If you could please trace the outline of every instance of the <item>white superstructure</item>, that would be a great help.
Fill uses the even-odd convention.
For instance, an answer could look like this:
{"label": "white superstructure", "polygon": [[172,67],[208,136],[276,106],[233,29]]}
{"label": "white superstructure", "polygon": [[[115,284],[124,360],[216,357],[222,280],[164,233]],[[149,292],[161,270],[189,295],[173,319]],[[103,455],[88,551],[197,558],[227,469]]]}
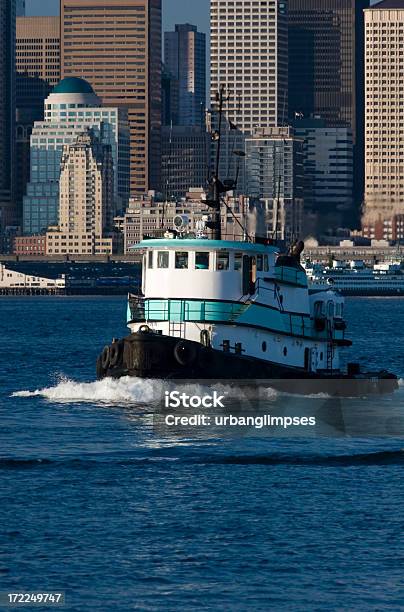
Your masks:
{"label": "white superstructure", "polygon": [[134,248],[144,250],[142,298],[131,297],[128,310],[128,326],[134,334],[145,325],[155,333],[197,342],[216,350],[266,361],[281,367],[313,372],[322,371],[339,371],[339,346],[349,344],[344,338],[345,326],[343,319],[343,298],[328,287],[309,293],[305,271],[294,256],[280,256],[276,247],[253,243],[196,239],[154,239],[144,241]]}

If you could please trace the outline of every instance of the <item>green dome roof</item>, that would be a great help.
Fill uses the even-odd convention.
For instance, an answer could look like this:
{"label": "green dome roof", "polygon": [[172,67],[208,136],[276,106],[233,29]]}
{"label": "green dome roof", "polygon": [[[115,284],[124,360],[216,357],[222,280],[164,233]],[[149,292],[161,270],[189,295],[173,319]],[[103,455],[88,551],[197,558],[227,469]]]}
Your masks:
{"label": "green dome roof", "polygon": [[67,77],[58,83],[53,90],[52,93],[57,94],[91,94],[95,95],[93,89],[89,83],[83,79],[75,77]]}

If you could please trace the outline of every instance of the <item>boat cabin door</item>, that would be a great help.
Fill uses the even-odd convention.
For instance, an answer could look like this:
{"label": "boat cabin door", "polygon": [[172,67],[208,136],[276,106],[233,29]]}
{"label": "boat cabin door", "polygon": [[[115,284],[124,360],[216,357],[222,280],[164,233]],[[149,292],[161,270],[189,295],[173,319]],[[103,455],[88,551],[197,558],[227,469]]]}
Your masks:
{"label": "boat cabin door", "polygon": [[317,371],[318,363],[318,353],[317,348],[314,348],[310,349],[307,347],[305,348],[304,359],[304,366],[307,371],[311,372],[315,372]]}
{"label": "boat cabin door", "polygon": [[257,272],[256,258],[247,255],[243,255],[243,288],[242,286],[243,295],[251,294],[255,293],[256,272]]}

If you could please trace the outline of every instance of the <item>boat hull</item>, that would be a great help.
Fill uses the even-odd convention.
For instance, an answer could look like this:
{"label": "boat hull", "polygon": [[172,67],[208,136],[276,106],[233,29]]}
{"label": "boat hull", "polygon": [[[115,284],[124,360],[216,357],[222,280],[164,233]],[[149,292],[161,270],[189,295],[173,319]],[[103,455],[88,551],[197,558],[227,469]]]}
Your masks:
{"label": "boat hull", "polygon": [[288,392],[301,393],[325,393],[343,396],[354,396],[372,394],[390,393],[398,388],[397,376],[386,371],[372,372],[363,372],[357,371],[353,374],[338,372],[313,372],[238,354],[216,350],[188,340],[159,334],[138,332],[130,335],[105,347],[97,360],[97,377],[101,379],[106,377],[119,378],[126,376],[164,380],[208,380],[271,381],[275,387]]}

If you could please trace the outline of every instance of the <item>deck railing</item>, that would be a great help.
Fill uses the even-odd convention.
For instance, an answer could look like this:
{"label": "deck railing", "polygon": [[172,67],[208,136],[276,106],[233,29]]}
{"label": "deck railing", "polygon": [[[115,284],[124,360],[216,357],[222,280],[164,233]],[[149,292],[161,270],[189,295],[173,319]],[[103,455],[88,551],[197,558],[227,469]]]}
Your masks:
{"label": "deck railing", "polygon": [[[136,323],[151,321],[229,323],[234,322],[251,306],[260,306],[253,303],[219,302],[204,300],[185,300],[180,299],[152,300],[143,297],[131,296],[129,300],[129,320]],[[330,340],[329,329],[325,329],[320,331],[315,329],[313,319],[307,316],[281,311],[277,312],[279,317],[271,323],[270,319],[260,321],[256,317],[251,321],[251,325],[258,325],[282,333],[302,337],[313,337],[323,340]],[[332,339],[344,339],[345,333],[343,329],[332,329]]]}

